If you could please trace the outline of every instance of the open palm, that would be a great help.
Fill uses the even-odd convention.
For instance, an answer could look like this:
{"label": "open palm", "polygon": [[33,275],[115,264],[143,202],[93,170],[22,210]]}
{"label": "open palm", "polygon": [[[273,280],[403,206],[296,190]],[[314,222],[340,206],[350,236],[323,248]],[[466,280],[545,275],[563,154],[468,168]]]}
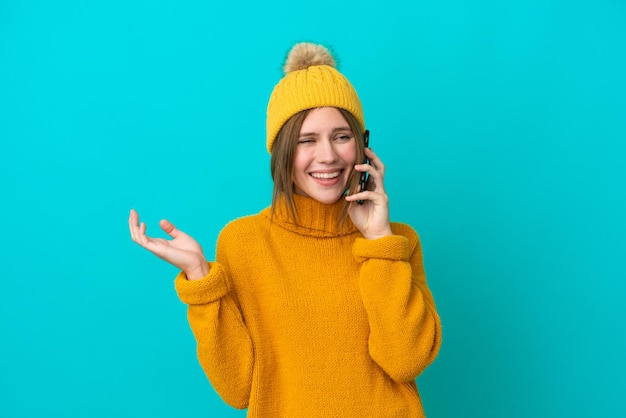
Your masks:
{"label": "open palm", "polygon": [[190,236],[179,230],[170,222],[166,220],[160,220],[160,227],[173,239],[154,238],[146,235],[146,224],[143,222],[139,223],[139,218],[136,210],[131,210],[129,218],[129,227],[131,235],[133,241],[162,259],[184,271],[190,279],[203,277],[208,271],[205,258],[201,246]]}

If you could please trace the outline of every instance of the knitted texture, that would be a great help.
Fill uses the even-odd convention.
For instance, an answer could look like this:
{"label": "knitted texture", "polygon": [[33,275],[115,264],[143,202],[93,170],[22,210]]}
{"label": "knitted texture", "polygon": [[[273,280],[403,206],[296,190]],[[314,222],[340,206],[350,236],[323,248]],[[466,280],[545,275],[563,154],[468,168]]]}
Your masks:
{"label": "knitted texture", "polygon": [[272,219],[269,207],[256,215],[235,220],[225,227],[218,240],[216,260],[207,276],[197,282],[188,281],[181,272],[174,283],[181,300],[188,304],[188,318],[197,343],[200,363],[215,389],[224,401],[237,408],[248,408],[248,417],[423,417],[424,413],[414,379],[435,359],[441,343],[441,327],[432,296],[426,284],[419,239],[412,227],[392,222],[393,236],[367,241],[348,219],[343,225],[336,225],[343,203],[325,205],[307,197],[295,195],[299,223],[293,223],[284,205],[279,205]]}
{"label": "knitted texture", "polygon": [[[281,128],[288,119],[301,111],[318,107],[335,107],[347,110],[356,118],[364,131],[365,125],[362,106],[356,91],[347,78],[331,65],[316,65],[306,68],[287,72],[274,89],[270,97],[267,109],[266,130],[267,135],[266,144],[268,152],[272,152],[273,143]],[[288,61],[294,52],[297,52],[302,44],[297,44],[291,51]]]}

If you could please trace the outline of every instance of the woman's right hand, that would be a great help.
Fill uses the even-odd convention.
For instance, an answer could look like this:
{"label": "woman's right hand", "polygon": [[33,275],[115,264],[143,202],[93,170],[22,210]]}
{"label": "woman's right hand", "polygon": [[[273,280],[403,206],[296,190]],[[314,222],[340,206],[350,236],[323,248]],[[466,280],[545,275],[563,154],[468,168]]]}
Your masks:
{"label": "woman's right hand", "polygon": [[170,263],[183,271],[189,280],[198,280],[206,276],[209,271],[209,267],[204,256],[201,246],[191,237],[183,232],[175,228],[173,224],[166,220],[160,220],[160,226],[168,235],[172,237],[172,240],[157,238],[153,238],[146,235],[146,226],[144,222],[139,223],[138,213],[134,209],[130,211],[129,222],[129,227],[131,235],[133,241],[162,259]]}

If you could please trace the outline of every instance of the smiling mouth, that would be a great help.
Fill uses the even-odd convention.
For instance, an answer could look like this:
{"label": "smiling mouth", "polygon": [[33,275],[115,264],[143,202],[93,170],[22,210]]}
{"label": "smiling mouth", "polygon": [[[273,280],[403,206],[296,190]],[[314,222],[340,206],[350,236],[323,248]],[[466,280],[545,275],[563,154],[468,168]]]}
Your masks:
{"label": "smiling mouth", "polygon": [[326,173],[321,173],[313,172],[315,173],[310,173],[311,176],[317,179],[333,179],[338,177],[341,173],[341,171],[334,171],[336,172]]}

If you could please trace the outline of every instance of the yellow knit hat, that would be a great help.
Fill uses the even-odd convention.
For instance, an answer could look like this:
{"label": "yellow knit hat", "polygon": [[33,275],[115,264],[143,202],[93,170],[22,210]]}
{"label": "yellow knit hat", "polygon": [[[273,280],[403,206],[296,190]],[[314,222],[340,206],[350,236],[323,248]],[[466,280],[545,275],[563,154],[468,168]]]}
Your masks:
{"label": "yellow knit hat", "polygon": [[335,107],[347,110],[354,116],[365,131],[365,125],[362,107],[356,91],[347,78],[340,73],[335,67],[335,62],[330,52],[323,46],[310,43],[297,43],[288,54],[283,70],[285,75],[274,88],[268,104],[266,125],[267,137],[267,149],[271,154],[274,141],[284,123],[291,117],[303,110],[321,107]]}

